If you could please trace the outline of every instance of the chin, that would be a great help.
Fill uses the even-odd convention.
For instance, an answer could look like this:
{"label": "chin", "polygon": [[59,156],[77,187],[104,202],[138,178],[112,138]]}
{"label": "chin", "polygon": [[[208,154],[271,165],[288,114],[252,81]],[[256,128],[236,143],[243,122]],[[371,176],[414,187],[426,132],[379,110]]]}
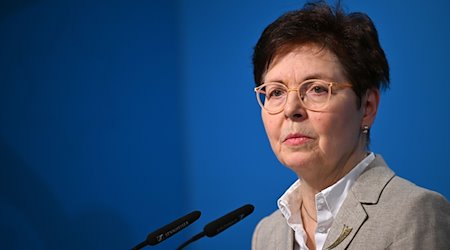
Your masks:
{"label": "chin", "polygon": [[282,160],[281,163],[287,167],[295,171],[295,170],[304,168],[308,166],[310,166],[310,162],[307,157],[291,157],[288,159]]}
{"label": "chin", "polygon": [[314,164],[315,161],[312,159],[316,158],[312,156],[311,153],[300,152],[296,152],[295,155],[290,155],[282,158],[280,161],[282,164],[291,169],[295,172],[298,172],[298,170],[305,169],[312,167],[317,164]]}

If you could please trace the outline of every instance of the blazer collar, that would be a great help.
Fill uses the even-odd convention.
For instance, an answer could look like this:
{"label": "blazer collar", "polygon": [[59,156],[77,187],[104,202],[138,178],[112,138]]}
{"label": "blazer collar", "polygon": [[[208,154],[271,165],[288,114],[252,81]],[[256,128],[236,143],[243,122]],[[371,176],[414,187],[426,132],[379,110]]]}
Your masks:
{"label": "blazer collar", "polygon": [[286,223],[286,219],[282,215],[281,211],[277,210],[273,216],[275,216],[279,218],[275,220],[276,224],[272,226],[277,230],[275,230],[271,231],[272,234],[270,238],[273,238],[273,240],[269,241],[267,246],[262,246],[263,249],[286,250],[284,249],[294,249],[295,238],[294,234],[294,230]]}
{"label": "blazer collar", "polygon": [[357,179],[347,196],[338,213],[329,232],[324,245],[325,249],[331,249],[336,250],[341,249],[345,249],[351,241],[368,216],[362,204],[377,204],[382,191],[387,184],[395,175],[393,171],[389,169],[383,159],[380,155],[376,155],[375,159]]}

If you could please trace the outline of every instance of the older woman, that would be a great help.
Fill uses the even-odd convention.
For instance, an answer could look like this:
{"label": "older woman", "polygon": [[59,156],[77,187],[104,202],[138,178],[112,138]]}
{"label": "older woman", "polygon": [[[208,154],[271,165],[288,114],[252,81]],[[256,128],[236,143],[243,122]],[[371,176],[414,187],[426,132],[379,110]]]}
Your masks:
{"label": "older woman", "polygon": [[399,177],[386,165],[381,156],[368,151],[370,128],[373,124],[377,113],[380,96],[380,90],[389,86],[389,67],[383,51],[379,43],[376,29],[368,16],[361,13],[346,14],[339,8],[333,9],[325,3],[306,4],[302,10],[286,13],[265,29],[255,47],[253,59],[257,98],[262,108],[262,119],[272,148],[279,161],[294,171],[299,178],[278,201],[279,210],[262,220],[255,229],[252,246],[255,249],[450,249],[450,206],[447,200],[439,194],[419,187]]}

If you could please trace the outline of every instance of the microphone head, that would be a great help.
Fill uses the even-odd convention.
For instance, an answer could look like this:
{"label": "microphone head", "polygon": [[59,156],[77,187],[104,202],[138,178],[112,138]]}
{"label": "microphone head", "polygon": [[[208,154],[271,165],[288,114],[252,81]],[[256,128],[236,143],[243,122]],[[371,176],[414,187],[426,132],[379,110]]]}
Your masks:
{"label": "microphone head", "polygon": [[153,232],[148,235],[146,241],[148,245],[155,245],[163,241],[180,231],[194,222],[200,217],[201,213],[200,211],[194,211],[160,228]]}
{"label": "microphone head", "polygon": [[218,234],[241,220],[250,214],[254,211],[254,206],[250,204],[247,204],[229,213],[214,221],[210,223],[205,226],[203,231],[207,237],[212,237]]}

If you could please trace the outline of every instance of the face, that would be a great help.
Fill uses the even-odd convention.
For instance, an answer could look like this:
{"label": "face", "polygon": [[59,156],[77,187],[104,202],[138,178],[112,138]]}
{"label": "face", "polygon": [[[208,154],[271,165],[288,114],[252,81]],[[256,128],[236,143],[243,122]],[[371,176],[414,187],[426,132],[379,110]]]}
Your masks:
{"label": "face", "polygon": [[[280,162],[294,170],[301,178],[317,176],[324,180],[339,179],[359,162],[365,156],[365,142],[361,133],[361,128],[365,125],[371,126],[376,113],[378,102],[378,90],[369,90],[367,95],[363,97],[361,107],[357,106],[357,97],[351,88],[335,88],[332,92],[329,104],[325,110],[321,112],[306,110],[302,105],[295,91],[291,91],[288,96],[286,106],[282,112],[275,114],[270,114],[262,109],[262,119],[272,148]],[[312,45],[306,45],[296,49],[282,57],[276,58],[270,66],[264,78],[264,82],[280,82],[292,89],[307,79],[321,79],[339,84],[348,83],[341,65],[335,55],[329,51]]]}

